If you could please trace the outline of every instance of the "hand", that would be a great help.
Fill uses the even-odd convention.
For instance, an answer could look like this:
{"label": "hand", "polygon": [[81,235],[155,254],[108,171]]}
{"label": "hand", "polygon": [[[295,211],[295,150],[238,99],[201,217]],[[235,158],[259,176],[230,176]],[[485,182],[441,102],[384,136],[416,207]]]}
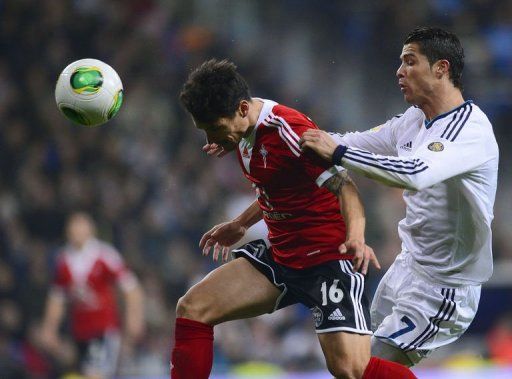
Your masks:
{"label": "hand", "polygon": [[299,143],[303,149],[308,148],[312,150],[316,153],[322,158],[331,162],[334,151],[338,145],[328,133],[324,131],[316,129],[309,129],[303,133]]}
{"label": "hand", "polygon": [[38,336],[38,340],[45,349],[52,354],[57,354],[62,346],[62,342],[57,333],[56,333],[48,328],[42,327],[39,331]]}
{"label": "hand", "polygon": [[203,146],[202,150],[206,152],[208,156],[215,156],[219,158],[220,158],[229,153],[229,151],[225,151],[222,147],[214,143],[207,143],[207,144]]}
{"label": "hand", "polygon": [[217,262],[220,253],[223,261],[227,261],[229,255],[230,247],[237,242],[244,236],[247,229],[235,221],[230,221],[219,224],[215,226],[203,235],[199,243],[199,246],[202,250],[204,256],[208,255],[212,246],[213,246],[213,260]]}
{"label": "hand", "polygon": [[361,273],[366,276],[368,269],[370,261],[377,269],[381,269],[380,264],[372,248],[370,247],[360,240],[356,239],[349,239],[339,246],[339,250],[341,254],[353,254],[354,258],[352,259],[353,267],[353,271],[359,271],[361,268]]}

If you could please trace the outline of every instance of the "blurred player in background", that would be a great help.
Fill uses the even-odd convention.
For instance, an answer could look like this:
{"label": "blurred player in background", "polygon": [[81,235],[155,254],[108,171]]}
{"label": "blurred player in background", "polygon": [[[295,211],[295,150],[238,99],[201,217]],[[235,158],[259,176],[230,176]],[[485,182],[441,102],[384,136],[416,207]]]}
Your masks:
{"label": "blurred player in background", "polygon": [[463,99],[461,78],[464,61],[463,49],[455,34],[436,28],[418,28],[411,32],[405,41],[400,58],[401,64],[397,72],[398,83],[406,101],[413,105],[402,114],[367,132],[331,136],[325,132],[309,131],[303,134],[303,147],[314,150],[329,162],[356,171],[385,184],[405,189],[406,217],[397,225],[402,244],[402,251],[380,282],[373,301],[371,313],[374,332],[372,354],[410,366],[417,363],[435,349],[455,341],[466,331],[476,314],[482,285],[493,274],[491,225],[497,182],[499,153],[492,127],[487,117],[477,105]]}
{"label": "blurred player in background", "polygon": [[354,184],[344,169],[332,167],[310,153],[303,153],[298,144],[302,132],[318,128],[310,119],[297,111],[272,101],[251,97],[247,84],[232,62],[209,60],[191,73],[181,92],[180,99],[193,118],[195,125],[206,133],[208,141],[222,147],[223,152],[236,151],[244,174],[253,184],[259,198],[233,220],[215,226],[202,237],[200,245],[206,255],[212,247],[215,261],[220,254],[227,261],[230,246],[239,241],[250,226],[264,218],[269,230],[270,248],[261,240],[254,241],[232,251],[236,258],[213,271],[184,295],[178,302],[171,375],[173,379],[206,379],[211,371],[213,351],[213,326],[226,321],[258,316],[295,303],[302,303],[311,309],[318,337],[330,372],[337,378],[414,378],[413,374],[404,366],[370,356],[369,304],[365,292],[365,275],[370,261],[379,266],[372,250],[364,244],[365,221],[363,208]]}
{"label": "blurred player in background", "polygon": [[57,259],[56,271],[53,288],[49,292],[41,333],[42,340],[50,352],[58,352],[60,344],[59,327],[65,315],[66,303],[69,302],[71,331],[78,348],[80,370],[88,378],[109,378],[114,375],[121,344],[120,323],[116,298],[115,286],[119,285],[124,296],[125,317],[123,343],[131,344],[142,336],[144,329],[143,304],[142,291],[135,276],[125,265],[121,256],[114,247],[107,243],[99,240],[95,237],[95,226],[91,217],[85,213],[74,213],[69,218],[66,231],[68,244],[62,249]]}

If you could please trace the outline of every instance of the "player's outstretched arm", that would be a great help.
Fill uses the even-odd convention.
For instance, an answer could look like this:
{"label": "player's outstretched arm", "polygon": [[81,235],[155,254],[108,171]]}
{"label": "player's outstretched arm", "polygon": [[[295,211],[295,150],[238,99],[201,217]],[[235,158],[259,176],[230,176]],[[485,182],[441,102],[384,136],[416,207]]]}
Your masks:
{"label": "player's outstretched arm", "polygon": [[338,197],[347,228],[346,240],[339,248],[341,254],[349,253],[354,255],[353,261],[353,265],[355,272],[360,270],[363,274],[367,273],[370,261],[376,268],[380,269],[380,265],[374,253],[372,248],[365,244],[365,240],[364,236],[365,230],[365,219],[364,208],[356,186],[348,174],[346,169],[328,179],[323,185]]}
{"label": "player's outstretched arm", "polygon": [[239,241],[244,236],[247,229],[260,220],[261,220],[263,215],[258,203],[255,200],[245,211],[233,220],[216,225],[202,236],[199,245],[205,256],[209,254],[211,248],[213,247],[213,259],[217,261],[220,253],[223,261],[227,261],[229,255],[230,247]]}

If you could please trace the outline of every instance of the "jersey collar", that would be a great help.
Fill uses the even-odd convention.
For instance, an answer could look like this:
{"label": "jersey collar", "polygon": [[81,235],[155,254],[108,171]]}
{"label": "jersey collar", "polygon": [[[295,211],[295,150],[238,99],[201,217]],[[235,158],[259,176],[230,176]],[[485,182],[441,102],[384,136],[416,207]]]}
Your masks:
{"label": "jersey collar", "polygon": [[424,123],[427,130],[428,129],[432,126],[434,122],[447,116],[466,106],[468,104],[473,103],[473,101],[471,100],[467,100],[462,104],[445,113],[441,114],[437,116],[431,120],[427,120],[425,117]]}
{"label": "jersey collar", "polygon": [[250,143],[254,141],[254,138],[256,134],[256,130],[258,129],[259,125],[263,123],[263,122],[272,111],[275,105],[279,104],[278,103],[274,101],[265,99],[257,98],[256,97],[252,99],[258,100],[263,102],[263,106],[261,110],[257,121],[255,126],[251,132],[250,135],[242,139]]}

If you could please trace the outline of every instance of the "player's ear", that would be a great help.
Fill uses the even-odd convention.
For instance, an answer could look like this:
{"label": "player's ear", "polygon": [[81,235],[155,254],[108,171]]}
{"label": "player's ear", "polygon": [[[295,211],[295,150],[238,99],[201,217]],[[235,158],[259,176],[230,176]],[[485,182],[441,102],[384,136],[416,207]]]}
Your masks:
{"label": "player's ear", "polygon": [[444,75],[449,73],[450,65],[449,61],[445,59],[441,59],[435,63],[435,74],[438,79],[439,79]]}
{"label": "player's ear", "polygon": [[243,118],[247,117],[247,116],[249,112],[249,102],[246,100],[242,100],[239,105],[238,111],[241,117]]}

